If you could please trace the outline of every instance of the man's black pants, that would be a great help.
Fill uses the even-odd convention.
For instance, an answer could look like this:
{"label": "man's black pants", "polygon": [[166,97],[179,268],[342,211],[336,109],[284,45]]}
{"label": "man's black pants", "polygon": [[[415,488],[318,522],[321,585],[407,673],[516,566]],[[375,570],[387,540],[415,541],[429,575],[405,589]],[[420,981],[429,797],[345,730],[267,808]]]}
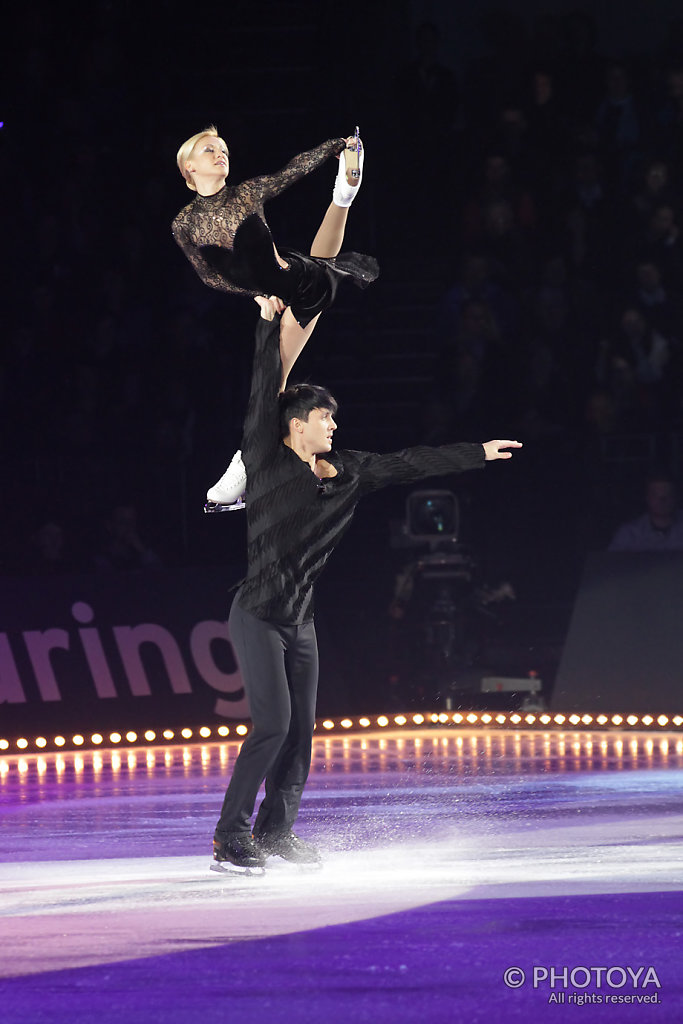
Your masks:
{"label": "man's black pants", "polygon": [[318,653],[314,622],[310,621],[298,626],[287,626],[258,619],[240,607],[238,594],[233,602],[229,620],[230,637],[237,656],[251,712],[252,730],[241,747],[226,794],[215,835],[218,840],[252,831],[250,821],[260,785],[265,778],[265,797],[260,807],[253,830],[255,835],[288,832],[296,819],[304,787],[309,773],[315,716],[318,676]]}

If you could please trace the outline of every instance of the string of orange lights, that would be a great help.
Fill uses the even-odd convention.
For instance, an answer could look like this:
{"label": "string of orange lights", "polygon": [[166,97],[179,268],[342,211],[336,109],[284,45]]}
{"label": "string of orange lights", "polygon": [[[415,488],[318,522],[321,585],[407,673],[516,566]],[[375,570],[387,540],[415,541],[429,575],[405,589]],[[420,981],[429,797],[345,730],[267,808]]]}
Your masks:
{"label": "string of orange lights", "polygon": [[[337,731],[349,733],[397,728],[402,729],[457,726],[496,729],[546,729],[590,727],[596,729],[678,730],[683,728],[683,715],[639,715],[623,713],[612,714],[528,712],[435,712],[321,719],[316,724],[316,731],[330,733]],[[7,753],[66,749],[70,747],[86,749],[153,744],[158,745],[186,742],[220,741],[230,737],[240,740],[250,731],[247,722],[225,725],[120,731],[94,731],[89,735],[79,732],[69,735],[0,738],[0,751]]]}

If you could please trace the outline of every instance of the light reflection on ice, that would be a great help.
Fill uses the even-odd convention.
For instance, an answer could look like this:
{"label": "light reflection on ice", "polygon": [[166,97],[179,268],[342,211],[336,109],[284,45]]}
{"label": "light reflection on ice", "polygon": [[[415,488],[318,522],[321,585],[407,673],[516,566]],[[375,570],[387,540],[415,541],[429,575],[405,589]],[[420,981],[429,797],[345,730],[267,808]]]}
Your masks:
{"label": "light reflection on ice", "polygon": [[303,871],[272,858],[263,878],[209,872],[211,835],[234,753],[227,744],[39,756],[7,761],[2,769],[3,829],[0,833],[0,913],[14,942],[4,952],[0,972],[21,973],[156,954],[177,949],[344,923],[447,900],[667,890],[678,888],[683,855],[682,774],[670,760],[664,762],[666,738],[640,746],[636,759],[621,749],[619,737],[595,736],[580,745],[574,765],[573,736],[430,735],[370,738],[318,743],[298,829],[324,851],[323,869]]}

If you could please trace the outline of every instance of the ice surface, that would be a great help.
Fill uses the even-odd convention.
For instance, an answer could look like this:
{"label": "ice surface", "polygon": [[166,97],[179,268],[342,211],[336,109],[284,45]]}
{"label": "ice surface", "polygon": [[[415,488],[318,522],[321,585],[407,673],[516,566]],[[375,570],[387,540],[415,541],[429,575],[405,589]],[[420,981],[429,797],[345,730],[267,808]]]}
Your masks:
{"label": "ice surface", "polygon": [[[468,914],[478,918],[489,908],[500,952],[508,942],[511,961],[516,920],[537,901],[563,915],[567,901],[636,900],[642,893],[680,905],[683,857],[683,776],[678,738],[628,737],[562,739],[447,732],[378,740],[316,741],[314,766],[297,828],[323,850],[324,868],[307,871],[271,858],[265,877],[223,876],[209,870],[212,831],[237,747],[231,745],[33,756],[0,760],[0,792],[3,826],[0,836],[0,915],[5,939],[0,967],[25,1021],[41,1021],[28,990],[17,988],[21,976],[73,977],[79,970],[132,963],[226,948],[247,939],[256,944],[309,934],[313,943],[330,928],[368,929],[443,907],[439,927],[458,935]],[[396,949],[406,942],[415,955],[413,932],[398,932]],[[587,916],[582,939],[606,925]],[[546,938],[537,922],[537,958],[542,956]],[[627,910],[611,926],[629,930]],[[676,948],[674,936],[662,948]]]}

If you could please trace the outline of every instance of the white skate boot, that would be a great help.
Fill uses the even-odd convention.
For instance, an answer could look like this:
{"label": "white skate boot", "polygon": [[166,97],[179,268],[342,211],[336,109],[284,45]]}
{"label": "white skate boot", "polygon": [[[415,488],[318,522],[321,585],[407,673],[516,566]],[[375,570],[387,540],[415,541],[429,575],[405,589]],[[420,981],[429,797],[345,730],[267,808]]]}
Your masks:
{"label": "white skate boot", "polygon": [[233,457],[227,469],[218,482],[207,490],[207,501],[204,507],[204,512],[220,512],[241,509],[245,507],[244,496],[246,485],[246,473],[240,450],[238,450]]}
{"label": "white skate boot", "polygon": [[357,193],[362,180],[362,175],[364,159],[364,150],[356,127],[354,141],[339,155],[339,166],[333,192],[333,204],[342,207],[350,207]]}

